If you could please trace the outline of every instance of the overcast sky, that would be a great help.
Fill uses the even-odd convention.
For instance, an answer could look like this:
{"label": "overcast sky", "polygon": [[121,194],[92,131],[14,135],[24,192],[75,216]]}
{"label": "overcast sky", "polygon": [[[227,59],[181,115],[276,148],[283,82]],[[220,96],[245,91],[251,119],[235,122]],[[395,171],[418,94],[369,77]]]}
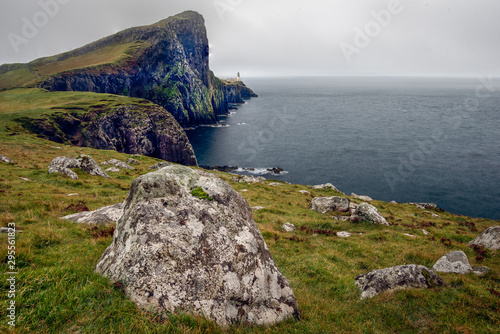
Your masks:
{"label": "overcast sky", "polygon": [[[210,66],[218,76],[234,76],[238,70],[245,76],[306,75],[430,75],[457,76],[500,75],[500,1],[495,0],[306,0],[67,0],[0,0],[0,63],[24,62],[70,50],[129,27],[150,24],[185,10],[196,10],[205,17],[211,49]],[[59,8],[48,6],[49,15],[44,14],[41,4],[57,2]],[[37,32],[22,26],[38,24]]]}

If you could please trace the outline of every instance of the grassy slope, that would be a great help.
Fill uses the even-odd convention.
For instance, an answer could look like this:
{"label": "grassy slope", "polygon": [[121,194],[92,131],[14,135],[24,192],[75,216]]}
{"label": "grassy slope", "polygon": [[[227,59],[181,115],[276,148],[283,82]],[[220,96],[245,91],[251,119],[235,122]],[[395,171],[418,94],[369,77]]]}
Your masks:
{"label": "grassy slope", "polygon": [[[475,219],[438,212],[441,218],[436,218],[410,205],[399,205],[376,201],[374,203],[393,226],[388,227],[334,221],[329,213],[324,215],[306,209],[312,197],[337,195],[333,190],[313,190],[301,185],[270,186],[269,182],[250,185],[232,182],[229,174],[217,173],[237,190],[249,190],[242,193],[252,206],[265,206],[264,210],[254,211],[254,217],[280,269],[290,281],[300,307],[302,320],[285,322],[270,328],[240,326],[232,327],[229,332],[242,333],[322,333],[361,333],[447,332],[454,333],[492,333],[500,327],[499,297],[488,290],[500,291],[500,252],[489,252],[481,262],[477,262],[475,252],[466,246],[467,242],[487,227],[499,224],[488,219]],[[82,153],[89,154],[98,162],[114,158],[125,160],[130,156],[112,151],[105,151],[61,145],[38,138],[12,123],[12,115],[6,115],[4,106],[0,113],[0,153],[14,159],[15,164],[0,163],[0,226],[13,222],[25,232],[17,236],[17,265],[19,269],[17,288],[17,333],[165,333],[210,333],[223,332],[217,326],[198,317],[171,315],[163,319],[137,309],[113,283],[92,272],[101,255],[112,240],[111,236],[98,237],[89,227],[59,220],[58,217],[75,212],[66,208],[81,201],[91,210],[125,200],[131,181],[147,171],[147,167],[157,162],[154,158],[144,157],[136,158],[143,163],[134,171],[110,173],[111,181],[77,171],[81,180],[75,181],[61,175],[47,175],[47,165],[56,156],[75,156]],[[432,266],[437,259],[451,250],[464,250],[474,266],[486,265],[494,271],[484,276],[441,274],[448,284],[445,288],[430,290],[414,290],[383,294],[373,299],[361,301],[359,292],[354,284],[354,277],[370,270],[410,263]],[[314,229],[355,232],[351,238],[345,239],[304,230],[287,233],[280,228],[286,222]],[[35,114],[66,101],[64,95],[54,95],[53,102],[27,101],[24,107],[19,106],[18,114],[27,107]],[[1,234],[0,239],[0,271],[6,272],[7,235]],[[0,299],[0,332],[9,332],[5,319],[6,293]],[[479,231],[474,233],[465,223],[474,223]],[[423,236],[420,225],[430,232],[430,236]],[[450,239],[451,245],[442,244],[441,238]],[[80,104],[92,104],[81,96]],[[2,289],[6,289],[6,280],[0,280]],[[68,197],[69,193],[79,193],[77,197]],[[416,235],[412,239],[402,233]],[[304,189],[311,194],[298,193]]]}

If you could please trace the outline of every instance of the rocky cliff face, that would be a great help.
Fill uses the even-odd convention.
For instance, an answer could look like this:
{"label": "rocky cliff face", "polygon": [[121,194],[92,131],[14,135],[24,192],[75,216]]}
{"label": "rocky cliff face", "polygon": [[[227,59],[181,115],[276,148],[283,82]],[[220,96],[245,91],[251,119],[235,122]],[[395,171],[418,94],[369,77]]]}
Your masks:
{"label": "rocky cliff face", "polygon": [[197,161],[193,149],[184,131],[175,120],[172,115],[163,108],[144,101],[146,105],[124,105],[108,109],[107,107],[95,108],[85,113],[78,113],[62,112],[51,114],[39,119],[22,119],[24,126],[43,137],[58,142],[64,142],[78,146],[91,147],[99,149],[114,150],[125,153],[134,154],[139,154],[156,157],[161,159],[186,165],[197,166]]}
{"label": "rocky cliff face", "polygon": [[[236,85],[227,84],[215,77],[209,68],[209,48],[203,16],[195,12],[188,11],[149,26],[131,28],[78,49],[56,57],[58,62],[81,59],[90,53],[102,50],[115,50],[117,46],[129,45],[126,56],[109,63],[84,67],[65,71],[50,75],[38,83],[38,87],[54,91],[86,91],[124,95],[145,98],[162,106],[183,126],[215,123],[218,115],[228,113],[228,103],[242,102],[242,98],[253,96],[248,90]],[[45,59],[29,63],[33,66],[43,68]]]}

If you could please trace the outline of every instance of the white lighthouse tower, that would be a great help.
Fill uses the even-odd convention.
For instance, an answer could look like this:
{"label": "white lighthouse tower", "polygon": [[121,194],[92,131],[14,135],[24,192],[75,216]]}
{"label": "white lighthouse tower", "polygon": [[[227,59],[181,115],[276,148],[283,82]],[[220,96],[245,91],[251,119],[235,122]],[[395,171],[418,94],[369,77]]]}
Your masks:
{"label": "white lighthouse tower", "polygon": [[237,81],[241,81],[240,77],[240,73],[238,71],[237,75],[237,79],[236,77]]}

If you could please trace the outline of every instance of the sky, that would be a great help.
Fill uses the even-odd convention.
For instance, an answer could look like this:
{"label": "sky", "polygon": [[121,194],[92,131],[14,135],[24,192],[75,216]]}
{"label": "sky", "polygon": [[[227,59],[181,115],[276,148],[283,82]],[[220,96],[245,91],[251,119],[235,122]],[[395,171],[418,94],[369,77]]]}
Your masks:
{"label": "sky", "polygon": [[397,75],[404,76],[500,76],[500,45],[498,38],[500,31],[500,0],[315,0],[74,0],[1,0],[0,5],[0,64],[6,63],[25,62],[71,50],[129,27],[151,24],[186,10],[195,10],[204,16],[210,45],[210,67],[218,77],[230,77],[241,71],[242,77],[273,76]]}

